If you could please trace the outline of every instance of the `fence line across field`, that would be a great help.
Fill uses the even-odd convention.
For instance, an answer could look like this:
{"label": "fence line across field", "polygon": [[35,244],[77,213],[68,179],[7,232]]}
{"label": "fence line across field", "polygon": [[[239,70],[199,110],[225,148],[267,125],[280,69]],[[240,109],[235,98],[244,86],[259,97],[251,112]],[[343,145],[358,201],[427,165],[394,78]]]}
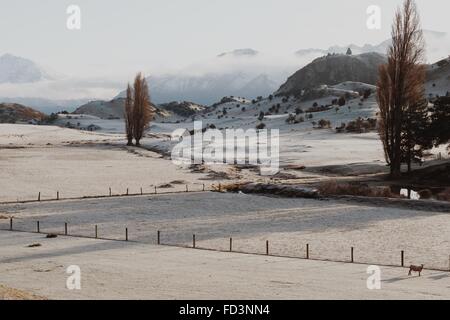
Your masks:
{"label": "fence line across field", "polygon": [[[196,234],[192,234],[192,244],[165,243],[161,240],[163,234],[166,235],[169,233],[157,230],[155,244],[158,245],[202,250],[220,252],[231,252],[239,254],[256,255],[261,255],[284,258],[334,262],[355,264],[374,265],[390,267],[407,267],[405,264],[405,250],[401,250],[398,252],[399,264],[377,263],[361,260],[356,260],[354,255],[355,251],[355,247],[349,247],[348,256],[348,260],[332,258],[331,259],[320,257],[318,253],[316,257],[311,257],[311,247],[309,243],[304,243],[304,256],[295,256],[291,255],[275,254],[270,251],[270,244],[269,240],[265,240],[265,253],[251,252],[239,250],[235,250],[233,247],[233,238],[229,237],[229,249],[208,248],[199,246],[197,241],[198,239]],[[0,230],[6,231],[32,233],[63,236],[114,241],[120,241],[149,244],[148,242],[132,240],[130,240],[130,235],[128,227],[123,227],[123,238],[117,238],[99,237],[99,229],[97,224],[92,227],[93,232],[92,236],[69,233],[69,225],[66,221],[62,227],[64,231],[62,233],[54,232],[48,233],[43,231],[41,221],[36,221],[36,227],[35,231],[31,230],[22,230],[14,228],[14,218],[9,218],[9,228],[7,229],[1,228]],[[450,272],[450,254],[448,258],[449,265],[447,269],[442,268],[430,267],[424,268],[427,270]]]}
{"label": "fence line across field", "polygon": [[[140,192],[136,193],[130,193],[127,187],[125,193],[114,194],[112,189],[110,186],[107,194],[96,195],[82,196],[68,197],[64,198],[60,196],[63,194],[59,191],[56,191],[56,195],[55,198],[51,198],[43,199],[41,191],[37,193],[37,197],[34,199],[22,200],[10,201],[6,201],[0,202],[0,205],[15,204],[19,204],[39,202],[48,202],[55,201],[72,200],[95,199],[115,197],[140,196],[157,195],[155,194],[162,195],[170,194],[189,193],[215,191],[215,183],[208,186],[205,184],[194,184],[194,186],[199,186],[199,188],[189,188],[189,184],[185,184],[184,190],[166,191],[160,191],[162,190],[166,190],[169,188],[157,187],[155,185],[151,192],[144,192],[144,188],[140,187]],[[217,186],[218,190],[221,190],[221,185],[217,183],[218,187]]]}

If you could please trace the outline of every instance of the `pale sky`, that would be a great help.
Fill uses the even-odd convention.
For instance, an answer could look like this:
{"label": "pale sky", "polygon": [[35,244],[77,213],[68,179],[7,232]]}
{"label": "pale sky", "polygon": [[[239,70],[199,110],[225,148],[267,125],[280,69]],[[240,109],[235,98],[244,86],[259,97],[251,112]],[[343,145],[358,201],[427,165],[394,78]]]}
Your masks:
{"label": "pale sky", "polygon": [[[250,48],[275,56],[281,57],[306,48],[327,48],[333,45],[362,44],[367,43],[376,44],[388,38],[393,14],[402,0],[198,0],[0,0],[0,54],[9,53],[28,58],[59,73],[80,77],[114,77],[127,74],[134,74],[138,69],[148,73],[154,70],[174,69],[213,57],[222,52],[240,48]],[[450,32],[450,0],[417,0],[421,15],[423,28],[436,31]],[[366,26],[367,15],[366,10],[369,5],[379,5],[382,10],[382,30],[369,30]],[[81,31],[71,31],[66,28],[67,8],[71,3],[81,7]]]}

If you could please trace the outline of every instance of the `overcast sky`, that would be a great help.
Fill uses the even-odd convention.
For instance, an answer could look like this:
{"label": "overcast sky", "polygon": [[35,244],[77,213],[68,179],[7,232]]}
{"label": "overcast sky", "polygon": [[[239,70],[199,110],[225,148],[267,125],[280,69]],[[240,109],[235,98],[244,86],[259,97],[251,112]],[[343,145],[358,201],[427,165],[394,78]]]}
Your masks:
{"label": "overcast sky", "polygon": [[[60,73],[72,76],[83,76],[98,77],[134,74],[136,70],[152,71],[185,66],[237,48],[252,48],[272,55],[281,57],[306,48],[327,48],[332,45],[361,44],[368,43],[375,44],[388,38],[393,14],[402,0],[200,0],[15,0],[0,0],[0,54],[9,53],[29,58]],[[450,2],[446,0],[417,0],[424,29],[446,32],[450,31]],[[71,31],[66,28],[66,9],[71,3],[81,7],[81,31]],[[382,30],[369,30],[366,26],[367,15],[366,10],[369,5],[379,5],[382,10]]]}

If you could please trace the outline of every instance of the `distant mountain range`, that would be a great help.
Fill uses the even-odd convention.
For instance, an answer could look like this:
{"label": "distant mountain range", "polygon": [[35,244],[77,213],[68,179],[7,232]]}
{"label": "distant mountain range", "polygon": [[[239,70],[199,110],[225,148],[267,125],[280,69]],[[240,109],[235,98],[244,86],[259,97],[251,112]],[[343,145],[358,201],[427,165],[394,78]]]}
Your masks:
{"label": "distant mountain range", "polygon": [[[314,48],[306,49],[302,49],[295,52],[296,56],[301,57],[316,55],[317,57],[329,54],[345,54],[350,47],[353,54],[356,55],[364,53],[374,52],[382,54],[386,54],[391,43],[391,39],[388,39],[376,45],[368,44],[361,46],[350,44],[346,46],[332,46],[327,49],[320,49]],[[426,47],[426,56],[429,64],[442,59],[448,57],[450,53],[450,38],[448,33],[426,30],[423,31]]]}
{"label": "distant mountain range", "polygon": [[[209,105],[217,101],[222,97],[232,95],[246,97],[264,96],[273,92],[278,86],[278,82],[273,81],[268,74],[253,75],[248,73],[241,72],[235,73],[231,72],[229,73],[210,73],[199,76],[179,75],[149,76],[147,79],[150,89],[151,98],[154,103],[159,104],[169,101],[181,101],[185,100],[198,102],[202,104]],[[125,91],[122,91],[117,97],[125,97]]]}
{"label": "distant mountain range", "polygon": [[5,54],[0,57],[0,83],[10,83],[14,84],[25,83],[29,83],[36,82],[44,80],[50,80],[53,78],[51,76],[35,63],[33,61],[20,57],[15,56],[10,54]]}
{"label": "distant mountain range", "polygon": [[[372,52],[355,55],[339,54],[331,54],[316,59],[290,76],[286,82],[275,92],[275,96],[293,96],[301,101],[315,100],[325,97],[354,96],[358,97],[360,93],[368,89],[375,92],[378,75],[378,68],[381,64],[386,63],[386,55]],[[431,96],[440,95],[446,95],[450,88],[450,57],[428,66],[427,71],[426,94]],[[93,101],[78,108],[74,113],[93,115],[104,119],[123,118],[124,98],[118,98],[111,101]],[[167,118],[172,116],[186,118],[205,111],[207,107],[191,102],[182,101],[161,104],[156,107],[157,115]],[[232,102],[235,106],[243,101],[237,97],[231,98],[223,98],[220,103],[214,105],[214,110],[219,106]]]}
{"label": "distant mountain range", "polygon": [[[352,44],[345,46],[333,46],[327,49],[305,49],[280,57],[274,57],[250,48],[238,49],[222,53],[206,61],[201,61],[177,72],[162,74],[152,74],[148,79],[152,101],[156,104],[166,103],[172,101],[192,101],[204,105],[210,105],[226,96],[253,98],[260,96],[267,96],[279,89],[288,77],[317,58],[336,53],[345,53],[349,47],[354,56],[371,52],[385,54],[391,40],[387,40],[375,45],[368,44],[361,46]],[[45,70],[33,61],[8,54],[0,56],[0,102],[14,102],[24,104],[47,113],[64,110],[73,111],[77,107],[90,101],[99,100],[98,96],[113,98],[119,98],[125,96],[121,89],[126,87],[125,83],[108,79],[97,80],[62,78]],[[428,62],[434,62],[449,56],[450,44],[448,33],[425,31]],[[134,75],[135,70],[129,72]]]}

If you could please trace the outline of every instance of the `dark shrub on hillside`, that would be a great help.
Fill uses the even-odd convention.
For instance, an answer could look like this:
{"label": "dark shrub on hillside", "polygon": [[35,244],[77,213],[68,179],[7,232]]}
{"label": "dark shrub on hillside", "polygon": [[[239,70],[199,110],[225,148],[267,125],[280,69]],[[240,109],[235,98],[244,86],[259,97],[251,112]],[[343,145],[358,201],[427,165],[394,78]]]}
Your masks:
{"label": "dark shrub on hillside", "polygon": [[331,109],[331,106],[322,106],[324,105],[318,106],[319,105],[315,106],[314,106],[306,110],[306,112],[312,113],[313,112],[321,112],[326,111]]}
{"label": "dark shrub on hillside", "polygon": [[327,128],[331,128],[331,122],[329,120],[321,119],[318,123],[318,127],[322,129]]}
{"label": "dark shrub on hillside", "polygon": [[363,94],[363,98],[366,99],[367,99],[371,96],[372,92],[372,90],[370,89],[366,89]]}
{"label": "dark shrub on hillside", "polygon": [[368,132],[376,129],[377,121],[377,119],[371,118],[364,119],[360,117],[353,121],[350,121],[345,128],[347,132],[358,133]]}
{"label": "dark shrub on hillside", "polygon": [[256,127],[256,129],[261,130],[266,128],[266,125],[265,124],[261,122],[262,123],[259,123]]}
{"label": "dark shrub on hillside", "polygon": [[340,123],[342,124],[338,127],[336,127],[336,131],[337,133],[341,133],[344,132],[345,128],[346,128],[346,124],[344,123]]}

